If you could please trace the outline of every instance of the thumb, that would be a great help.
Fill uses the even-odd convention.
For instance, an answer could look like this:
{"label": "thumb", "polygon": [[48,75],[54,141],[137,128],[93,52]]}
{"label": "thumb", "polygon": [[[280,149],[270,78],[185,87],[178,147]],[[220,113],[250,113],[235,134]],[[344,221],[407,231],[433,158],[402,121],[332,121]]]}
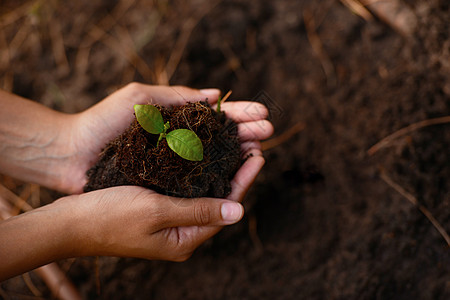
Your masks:
{"label": "thumb", "polygon": [[182,199],[172,198],[173,201],[167,201],[171,204],[167,210],[166,227],[193,226],[218,226],[234,224],[235,223],[242,219],[244,212],[243,206],[238,202],[220,199],[208,198]]}

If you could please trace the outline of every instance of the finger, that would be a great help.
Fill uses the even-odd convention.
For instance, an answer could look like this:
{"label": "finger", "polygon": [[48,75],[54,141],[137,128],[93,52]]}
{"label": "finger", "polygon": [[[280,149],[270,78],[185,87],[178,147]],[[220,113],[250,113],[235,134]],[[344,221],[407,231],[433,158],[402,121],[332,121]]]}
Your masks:
{"label": "finger", "polygon": [[183,86],[156,86],[142,85],[142,91],[152,97],[146,100],[163,105],[182,105],[188,102],[207,101],[211,104],[216,102],[221,92],[217,89],[210,89],[198,90],[190,88]]}
{"label": "finger", "polygon": [[[236,122],[244,122],[261,120],[267,118],[268,114],[268,109],[262,104],[257,102],[245,101],[234,101],[230,102],[226,102],[221,105],[221,110],[224,111],[227,117],[232,119]],[[214,105],[213,108],[217,108],[217,105]]]}
{"label": "finger", "polygon": [[137,83],[132,83],[123,90],[132,90],[127,93],[132,93],[135,103],[132,104],[142,104],[155,103],[165,105],[182,105],[188,102],[195,102],[208,100],[209,103],[215,103],[220,95],[220,91],[217,89],[210,89],[198,90],[183,86],[156,86]]}
{"label": "finger", "polygon": [[250,153],[254,156],[250,156],[240,168],[231,182],[232,190],[231,194],[226,198],[233,201],[241,202],[245,195],[248,190],[256,178],[256,177],[263,166],[265,161],[260,150],[254,149]]}
{"label": "finger", "polygon": [[178,233],[180,238],[179,240],[180,244],[187,248],[188,252],[192,252],[207,240],[212,237],[220,231],[224,226],[191,226],[187,227],[178,227],[179,232]]}
{"label": "finger", "polygon": [[243,207],[238,203],[221,199],[207,198],[190,198],[192,199],[182,198],[168,197],[167,202],[167,207],[164,208],[164,219],[161,223],[161,229],[170,227],[189,226],[220,226],[233,224],[237,222],[243,217],[244,211]]}
{"label": "finger", "polygon": [[246,157],[253,149],[257,150],[261,150],[261,143],[258,141],[247,141],[241,144],[241,155],[242,157]]}
{"label": "finger", "polygon": [[[205,101],[206,99],[210,103],[214,103],[217,101],[220,91],[216,89],[197,90],[182,86],[156,86],[137,83],[132,83],[112,94],[92,108],[90,109],[93,111],[100,111],[109,110],[112,112],[110,113],[128,111],[131,115],[134,111],[133,104],[155,104],[155,103],[168,106],[171,105],[182,105],[188,102]],[[116,109],[118,105],[120,109]]]}
{"label": "finger", "polygon": [[[156,243],[162,246],[158,247],[159,255],[157,255],[156,259],[170,260],[175,261],[184,261],[190,257],[195,250],[198,247],[207,240],[219,232],[224,226],[185,226],[183,227],[174,227],[165,229],[157,232],[149,242],[152,244]],[[155,259],[154,257],[150,257],[150,259]]]}
{"label": "finger", "polygon": [[261,120],[257,121],[238,123],[238,133],[239,139],[243,142],[253,140],[262,140],[267,138],[272,135],[274,130],[273,125],[269,121],[265,120]]}

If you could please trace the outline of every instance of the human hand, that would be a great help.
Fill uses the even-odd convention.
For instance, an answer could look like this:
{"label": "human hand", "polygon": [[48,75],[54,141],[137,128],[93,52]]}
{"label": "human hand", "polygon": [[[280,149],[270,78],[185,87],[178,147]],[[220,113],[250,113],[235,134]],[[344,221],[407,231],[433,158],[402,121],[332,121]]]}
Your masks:
{"label": "human hand", "polygon": [[54,205],[62,205],[66,208],[59,211],[70,211],[70,215],[65,219],[71,226],[70,234],[71,238],[67,243],[67,247],[60,252],[70,254],[67,256],[89,256],[102,255],[178,261],[186,260],[200,244],[217,232],[223,226],[238,222],[244,214],[242,205],[233,201],[223,199],[205,198],[194,199],[169,197],[141,187],[133,186],[122,186],[99,190],[79,195],[70,196],[57,201]]}
{"label": "human hand", "polygon": [[239,204],[264,164],[260,149],[256,146],[249,150],[252,155],[246,161],[237,173],[232,181],[232,193],[225,199],[203,198],[178,198],[162,195],[147,189],[135,186],[124,186],[105,189],[70,197],[66,200],[60,201],[71,201],[76,212],[71,211],[71,217],[76,216],[71,230],[77,238],[71,241],[77,246],[73,255],[106,255],[178,261],[183,261],[190,257],[198,246],[221,230],[223,226],[233,224],[239,221],[243,215],[243,207]]}
{"label": "human hand", "polygon": [[[203,242],[218,232],[226,223],[221,219],[219,205],[224,200],[207,198],[191,199],[182,199],[160,195],[152,191],[134,187],[119,187],[95,192],[94,195],[100,194],[103,203],[107,203],[105,210],[117,217],[104,217],[105,224],[94,227],[99,229],[99,234],[93,235],[104,237],[97,244],[102,254],[174,260],[185,260]],[[91,164],[106,143],[128,127],[133,118],[133,104],[158,103],[164,105],[181,105],[188,101],[208,100],[212,104],[216,102],[219,95],[219,90],[198,91],[184,87],[161,87],[132,84],[117,92],[87,111],[80,115],[80,125],[85,131],[84,143],[86,151],[84,155]],[[250,187],[264,163],[259,140],[269,137],[273,133],[273,128],[269,121],[264,120],[268,113],[267,109],[261,104],[247,101],[222,103],[222,110],[238,124],[238,134],[242,144],[242,157],[248,157],[231,182],[232,192],[226,199],[236,202],[241,202],[245,194]],[[133,230],[123,232],[127,218],[131,221]],[[142,223],[136,220],[133,211],[140,214],[145,211]],[[242,217],[242,213],[234,213],[235,219],[227,224],[235,223]],[[132,211],[128,215],[120,205],[113,205],[114,202],[120,203]],[[154,215],[165,216],[164,220],[150,218]],[[138,190],[142,192],[135,198],[132,194]],[[149,203],[159,204],[155,207],[148,207]],[[107,250],[104,245],[115,245]]]}
{"label": "human hand", "polygon": [[[238,132],[242,145],[242,155],[248,158],[232,180],[232,193],[225,199],[200,198],[196,199],[180,199],[158,194],[150,190],[134,186],[116,187],[67,197],[31,212],[0,223],[0,240],[6,241],[0,251],[0,258],[7,257],[8,262],[0,266],[1,280],[21,273],[54,260],[81,255],[115,255],[180,261],[187,259],[198,246],[216,233],[225,225],[237,222],[243,216],[241,201],[264,163],[259,141],[271,135],[273,131],[272,125],[263,119],[267,116],[267,110],[262,104],[247,102],[225,102],[221,109],[238,123]],[[48,129],[52,132],[50,142],[43,145],[58,155],[37,160],[36,166],[53,159],[51,176],[44,177],[49,186],[70,193],[80,193],[85,183],[85,172],[94,163],[105,144],[126,129],[133,119],[133,105],[151,102],[168,105],[208,99],[212,103],[217,102],[218,90],[197,91],[183,87],[160,87],[132,84],[115,93],[85,112],[72,116],[59,114],[32,103],[23,103],[29,116],[32,109],[39,111],[40,124],[45,124],[46,117],[54,120]],[[225,209],[224,203],[234,203],[234,208]],[[19,231],[21,239],[15,239]],[[55,151],[53,145],[59,145]],[[62,178],[59,182],[54,178]]]}
{"label": "human hand", "polygon": [[[71,257],[106,255],[180,261],[187,259],[198,246],[218,230],[220,226],[232,224],[240,220],[244,211],[240,204],[230,200],[206,198],[192,199],[172,198],[138,186],[120,186],[62,198],[50,204],[13,218],[0,222],[0,239],[2,243],[0,250],[0,281],[20,274],[53,261]],[[243,184],[254,176],[248,174]],[[239,194],[245,190],[237,188]]]}
{"label": "human hand", "polygon": [[[68,155],[67,159],[60,165],[60,181],[56,188],[62,191],[70,193],[81,193],[86,180],[85,172],[98,160],[98,155],[108,142],[126,130],[134,118],[133,104],[142,104],[157,103],[165,106],[174,105],[181,105],[189,101],[193,102],[207,99],[210,104],[217,102],[220,91],[215,89],[196,90],[180,86],[153,86],[136,83],[132,83],[112,94],[96,105],[85,111],[74,116],[69,123],[67,136],[72,155]],[[267,116],[267,110],[262,104],[244,101],[225,102],[221,108],[227,115],[238,123],[238,132],[242,145],[242,154],[246,155],[251,152],[256,156],[261,156],[259,140],[269,137],[273,133],[273,128],[269,121],[264,120]]]}

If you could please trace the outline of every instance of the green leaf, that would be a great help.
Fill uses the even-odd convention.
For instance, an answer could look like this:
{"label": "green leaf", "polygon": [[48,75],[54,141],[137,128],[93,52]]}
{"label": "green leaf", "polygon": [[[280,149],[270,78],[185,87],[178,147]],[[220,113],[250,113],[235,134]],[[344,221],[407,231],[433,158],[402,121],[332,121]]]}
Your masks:
{"label": "green leaf", "polygon": [[164,125],[163,118],[159,110],[155,106],[151,105],[134,105],[135,114],[138,122],[146,131],[152,134],[159,134],[164,132]]}
{"label": "green leaf", "polygon": [[221,105],[222,99],[219,95],[217,103],[216,112],[220,113],[221,111]]}
{"label": "green leaf", "polygon": [[195,161],[199,161],[203,160],[203,146],[201,141],[197,135],[193,131],[185,129],[178,129],[172,131],[167,134],[166,139],[169,146],[173,151],[183,158],[188,160]]}

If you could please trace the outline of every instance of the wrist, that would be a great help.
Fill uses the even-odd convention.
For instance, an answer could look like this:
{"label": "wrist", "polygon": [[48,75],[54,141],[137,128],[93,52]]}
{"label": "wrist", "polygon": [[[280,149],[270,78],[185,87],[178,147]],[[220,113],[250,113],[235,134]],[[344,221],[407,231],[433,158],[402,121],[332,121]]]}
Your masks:
{"label": "wrist", "polygon": [[52,188],[58,189],[65,184],[62,179],[64,174],[63,169],[69,159],[75,152],[71,136],[71,125],[76,117],[57,112],[35,102],[4,92],[0,90],[0,172],[22,180],[37,183]]}
{"label": "wrist", "polygon": [[53,189],[70,194],[78,194],[82,192],[86,179],[85,174],[90,165],[84,160],[85,150],[82,145],[78,145],[78,141],[81,139],[78,131],[80,125],[79,114],[71,115],[61,114],[63,116],[55,122],[59,124],[59,128],[55,135],[55,141],[48,153],[52,153],[51,158],[51,162],[45,171],[47,177],[47,181],[44,185]]}
{"label": "wrist", "polygon": [[84,237],[83,227],[84,221],[77,204],[78,202],[79,195],[71,195],[59,199],[49,205],[42,207],[50,212],[55,221],[55,225],[60,227],[52,233],[55,238],[55,243],[53,246],[55,249],[53,260],[82,256],[83,252],[82,242]]}
{"label": "wrist", "polygon": [[[68,196],[58,200],[55,204],[61,203],[65,208],[66,220],[65,224],[67,228],[67,234],[64,241],[64,247],[63,252],[70,256],[67,257],[92,256],[101,255],[106,253],[105,244],[107,244],[107,240],[104,235],[104,226],[107,210],[100,202],[102,202],[103,190],[92,192]],[[106,211],[99,211],[99,208]]]}
{"label": "wrist", "polygon": [[15,217],[10,218],[0,223],[0,239],[2,242],[0,249],[0,280],[15,276],[54,261],[69,257],[76,256],[76,240],[74,237],[73,225],[75,221],[72,216],[70,205],[65,201],[58,201]]}

